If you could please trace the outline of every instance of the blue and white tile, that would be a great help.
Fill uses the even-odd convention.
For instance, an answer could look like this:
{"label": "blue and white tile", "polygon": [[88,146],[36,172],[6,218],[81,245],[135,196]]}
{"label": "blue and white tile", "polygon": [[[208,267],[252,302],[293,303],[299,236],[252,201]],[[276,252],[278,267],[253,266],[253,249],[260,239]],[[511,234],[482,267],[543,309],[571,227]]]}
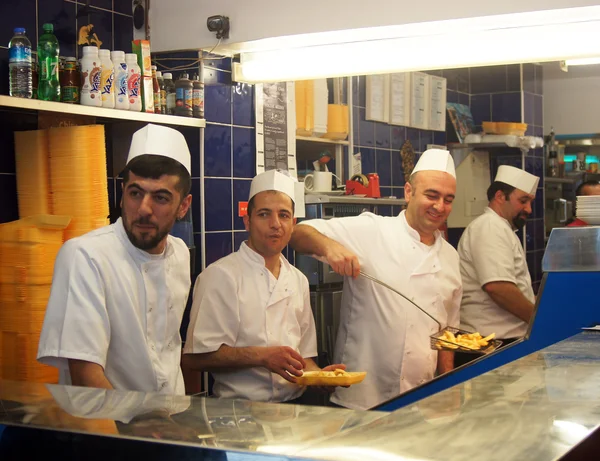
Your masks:
{"label": "blue and white tile", "polygon": [[230,86],[224,85],[205,85],[205,117],[208,122],[213,122],[225,124],[231,124],[232,120],[231,111],[232,113],[231,99],[232,91]]}
{"label": "blue and white tile", "polygon": [[221,231],[232,230],[232,179],[213,179],[209,178],[205,180],[205,220],[206,218],[205,229],[208,231]]}
{"label": "blue and white tile", "polygon": [[402,126],[398,126],[392,125],[391,128],[391,147],[393,150],[397,150],[401,149],[406,139],[406,127]]}
{"label": "blue and white tile", "polygon": [[[7,47],[13,35],[14,28],[21,27],[26,28],[26,35],[32,45],[32,49],[35,50],[37,42],[36,35],[37,30],[36,17],[36,0],[3,0],[0,5],[0,45]],[[4,76],[9,74],[2,74]]]}
{"label": "blue and white tile", "polygon": [[[54,34],[57,38],[59,42],[61,56],[76,56],[76,52],[75,45],[77,40],[76,19],[76,4],[60,0],[44,0],[38,2],[38,37],[44,33],[42,27],[44,23],[51,23],[54,27]],[[111,45],[112,28],[108,39],[106,48]],[[34,42],[29,36],[33,46],[37,47],[37,42]],[[102,41],[107,41],[103,37]]]}
{"label": "blue and white tile", "polygon": [[366,119],[365,109],[359,107],[358,111],[359,117],[358,125],[359,123],[359,138],[360,146],[371,147],[375,147],[375,122],[367,120]]}
{"label": "blue and white tile", "polygon": [[366,174],[376,172],[376,166],[375,149],[367,148],[360,148],[361,156],[361,161],[362,173],[366,175]]}
{"label": "blue and white tile", "polygon": [[375,146],[378,148],[390,148],[391,134],[391,128],[389,124],[379,122],[375,122]]}
{"label": "blue and white tile", "polygon": [[254,86],[246,83],[237,83],[232,87],[233,101],[233,125],[254,127]]}
{"label": "blue and white tile", "polygon": [[190,192],[192,196],[192,202],[191,206],[192,212],[192,223],[194,232],[200,232],[201,228],[201,208],[202,204],[201,189],[201,180],[198,178],[192,178],[192,185]]}
{"label": "blue and white tile", "polygon": [[219,232],[217,233],[206,233],[205,238],[206,264],[207,267],[216,261],[232,253],[233,237],[233,232]]}
{"label": "blue and white tile", "polygon": [[233,176],[237,178],[252,178],[255,176],[256,164],[256,133],[254,129],[241,128],[237,127],[233,127],[233,136],[232,140],[233,148]]}
{"label": "blue and white tile", "polygon": [[392,166],[391,161],[391,152],[388,150],[376,149],[376,154],[377,170],[376,170],[379,177],[380,186],[388,187],[392,185],[392,175],[391,170]]}
{"label": "blue and white tile", "polygon": [[133,20],[131,16],[127,16],[115,14],[113,18],[114,22],[114,49],[124,51],[127,53],[131,53],[132,49],[133,31],[134,27],[133,24]]}
{"label": "blue and white tile", "polygon": [[501,93],[492,95],[492,121],[499,122],[521,122],[521,92],[515,92],[513,93]]}
{"label": "blue and white tile", "polygon": [[232,177],[232,145],[231,140],[232,130],[231,126],[214,125],[209,123],[205,129],[205,140],[204,144],[205,166],[204,175],[210,177]]}
{"label": "blue and white tile", "polygon": [[475,125],[481,125],[485,121],[492,121],[492,115],[491,94],[480,94],[478,95],[472,95],[470,102],[471,106],[471,110],[473,117]]}
{"label": "blue and white tile", "polygon": [[241,232],[234,232],[234,251],[238,251],[242,243],[248,239],[249,233],[245,231]]}

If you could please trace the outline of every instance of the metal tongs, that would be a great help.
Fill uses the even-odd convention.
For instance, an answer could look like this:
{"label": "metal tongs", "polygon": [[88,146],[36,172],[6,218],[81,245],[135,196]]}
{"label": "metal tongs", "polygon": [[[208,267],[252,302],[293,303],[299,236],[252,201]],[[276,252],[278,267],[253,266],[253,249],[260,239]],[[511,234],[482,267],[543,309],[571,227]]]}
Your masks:
{"label": "metal tongs", "polygon": [[464,334],[468,334],[469,332],[450,326],[442,328],[441,323],[434,317],[423,309],[402,293],[384,282],[360,270],[360,275],[394,292],[406,300],[438,324],[439,331],[430,337],[431,349],[438,350],[437,344],[442,343],[453,344],[461,350],[465,352],[484,353],[490,352],[498,348],[502,343],[501,341],[497,340],[490,341],[490,346],[484,349],[476,349],[460,344],[455,343],[442,338],[441,337],[445,331],[449,331],[454,334],[459,333]]}
{"label": "metal tongs", "polygon": [[437,323],[440,331],[442,330],[441,323],[434,317],[419,306],[406,296],[394,288],[382,281],[360,270],[360,275],[390,290],[399,295],[409,302],[435,322]]}

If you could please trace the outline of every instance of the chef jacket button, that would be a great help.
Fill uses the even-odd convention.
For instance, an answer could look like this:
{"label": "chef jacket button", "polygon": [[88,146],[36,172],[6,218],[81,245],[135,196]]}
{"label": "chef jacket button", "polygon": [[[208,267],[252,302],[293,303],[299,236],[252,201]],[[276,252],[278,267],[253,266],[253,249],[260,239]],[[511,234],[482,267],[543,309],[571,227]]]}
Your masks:
{"label": "chef jacket button", "polygon": [[144,272],[147,273],[148,271],[147,267],[145,270],[144,268]]}
{"label": "chef jacket button", "polygon": [[149,312],[152,312],[153,308],[151,306],[149,309]]}
{"label": "chef jacket button", "polygon": [[163,382],[160,387],[162,389],[164,389],[166,386],[166,382]]}
{"label": "chef jacket button", "polygon": [[171,304],[169,307],[169,310],[173,310],[173,306]]}

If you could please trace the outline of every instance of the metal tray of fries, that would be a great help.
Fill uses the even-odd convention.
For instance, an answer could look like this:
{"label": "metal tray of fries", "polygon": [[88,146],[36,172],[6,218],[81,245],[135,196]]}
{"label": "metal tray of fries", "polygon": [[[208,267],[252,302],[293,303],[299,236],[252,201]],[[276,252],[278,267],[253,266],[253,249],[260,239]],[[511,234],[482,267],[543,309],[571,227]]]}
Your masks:
{"label": "metal tray of fries", "polygon": [[499,348],[502,344],[501,340],[495,339],[493,334],[484,338],[477,332],[473,333],[453,327],[447,327],[431,336],[431,348],[438,350],[449,350],[477,354],[487,354],[492,352]]}

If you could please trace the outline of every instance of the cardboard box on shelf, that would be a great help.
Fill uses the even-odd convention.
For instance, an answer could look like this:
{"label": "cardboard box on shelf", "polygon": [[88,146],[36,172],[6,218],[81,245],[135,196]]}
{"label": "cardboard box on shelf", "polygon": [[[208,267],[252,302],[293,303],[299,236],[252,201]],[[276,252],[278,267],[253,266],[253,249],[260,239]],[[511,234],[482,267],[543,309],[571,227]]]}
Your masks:
{"label": "cardboard box on shelf", "polygon": [[151,65],[150,44],[149,40],[134,40],[132,43],[132,48],[133,52],[137,55],[138,60],[138,64],[141,70],[142,77],[152,77]]}

